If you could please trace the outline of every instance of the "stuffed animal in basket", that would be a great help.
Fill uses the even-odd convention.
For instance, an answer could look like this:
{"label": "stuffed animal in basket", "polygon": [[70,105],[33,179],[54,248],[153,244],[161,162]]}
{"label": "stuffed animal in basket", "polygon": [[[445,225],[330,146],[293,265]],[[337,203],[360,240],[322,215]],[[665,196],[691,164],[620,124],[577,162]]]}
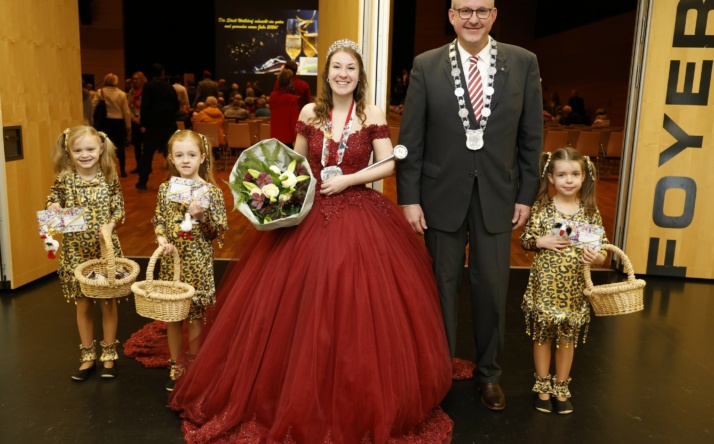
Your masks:
{"label": "stuffed animal in basket", "polygon": [[47,233],[40,236],[43,240],[44,246],[45,251],[47,251],[47,257],[50,259],[56,259],[56,252],[59,247],[59,242],[53,238],[51,234]]}

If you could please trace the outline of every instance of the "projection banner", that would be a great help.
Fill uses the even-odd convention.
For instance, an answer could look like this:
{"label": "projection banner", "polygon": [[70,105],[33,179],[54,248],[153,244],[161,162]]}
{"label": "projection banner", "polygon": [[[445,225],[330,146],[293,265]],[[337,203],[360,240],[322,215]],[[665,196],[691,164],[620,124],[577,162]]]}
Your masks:
{"label": "projection banner", "polygon": [[218,71],[229,76],[247,74],[268,74],[275,75],[284,65],[290,59],[297,61],[299,75],[317,75],[318,39],[318,10],[299,10],[281,9],[267,4],[261,9],[247,9],[242,2],[218,2],[216,14],[216,58]]}
{"label": "projection banner", "polygon": [[650,1],[651,7],[637,133],[634,138],[634,161],[626,233],[625,250],[639,274],[704,278],[714,278],[714,150],[714,104],[710,94],[714,53],[714,35],[709,31],[714,25],[714,0]]}

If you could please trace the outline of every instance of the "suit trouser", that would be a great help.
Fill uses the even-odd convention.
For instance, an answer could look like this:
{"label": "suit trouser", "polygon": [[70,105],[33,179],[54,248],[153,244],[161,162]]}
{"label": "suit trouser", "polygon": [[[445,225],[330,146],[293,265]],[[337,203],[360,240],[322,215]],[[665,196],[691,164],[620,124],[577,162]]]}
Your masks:
{"label": "suit trouser", "polygon": [[497,363],[497,359],[503,347],[505,330],[505,306],[509,280],[510,266],[510,249],[511,231],[493,234],[487,231],[484,224],[482,210],[478,197],[478,185],[475,181],[467,216],[462,225],[455,232],[447,232],[428,227],[425,234],[426,245],[432,257],[447,338],[452,356],[456,355],[456,345],[459,290],[461,286],[465,255],[465,245],[469,243],[469,265],[468,269],[471,287],[472,320],[476,347],[476,379],[482,383],[499,381],[501,370]]}

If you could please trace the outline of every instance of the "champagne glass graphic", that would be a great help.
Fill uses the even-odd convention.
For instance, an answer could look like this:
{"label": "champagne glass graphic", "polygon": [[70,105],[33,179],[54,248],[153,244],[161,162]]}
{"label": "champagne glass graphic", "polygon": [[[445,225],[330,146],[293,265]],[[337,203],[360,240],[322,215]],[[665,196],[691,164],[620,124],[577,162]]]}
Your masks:
{"label": "champagne glass graphic", "polygon": [[292,18],[287,19],[286,38],[286,52],[293,61],[298,57],[302,50],[302,41],[300,33],[299,20]]}
{"label": "champagne glass graphic", "polygon": [[315,57],[318,53],[317,49],[318,31],[318,20],[311,20],[306,23],[305,28],[304,26],[305,31],[303,35],[303,51],[307,57]]}

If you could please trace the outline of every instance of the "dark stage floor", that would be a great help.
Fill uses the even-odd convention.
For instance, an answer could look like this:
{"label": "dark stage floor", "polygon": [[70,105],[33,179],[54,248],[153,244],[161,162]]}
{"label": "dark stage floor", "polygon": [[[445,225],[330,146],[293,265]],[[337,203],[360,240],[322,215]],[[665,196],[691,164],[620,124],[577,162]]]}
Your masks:
{"label": "dark stage floor", "polygon": [[[480,443],[562,442],[597,443],[714,443],[714,348],[708,342],[714,338],[714,282],[648,277],[644,312],[616,317],[593,318],[587,344],[577,347],[571,385],[575,412],[568,416],[540,413],[532,408],[532,343],[527,335],[519,306],[529,270],[515,268],[512,273],[505,355],[500,360],[505,372],[502,381],[507,397],[507,410],[496,414],[480,405],[473,381],[456,382],[442,405],[455,422],[453,444]],[[115,380],[101,380],[96,374],[81,384],[68,378],[78,364],[78,338],[74,307],[63,301],[56,275],[51,275],[12,292],[0,292],[0,443],[182,443],[178,416],[166,407],[166,369],[144,369],[139,362],[121,356],[119,363],[120,376]],[[149,320],[137,316],[132,300],[120,304],[119,338],[122,342]],[[462,298],[459,357],[471,360],[473,349],[467,297]],[[601,272],[592,274],[596,284],[614,278],[617,273]],[[222,273],[224,262],[218,264],[217,271]]]}

